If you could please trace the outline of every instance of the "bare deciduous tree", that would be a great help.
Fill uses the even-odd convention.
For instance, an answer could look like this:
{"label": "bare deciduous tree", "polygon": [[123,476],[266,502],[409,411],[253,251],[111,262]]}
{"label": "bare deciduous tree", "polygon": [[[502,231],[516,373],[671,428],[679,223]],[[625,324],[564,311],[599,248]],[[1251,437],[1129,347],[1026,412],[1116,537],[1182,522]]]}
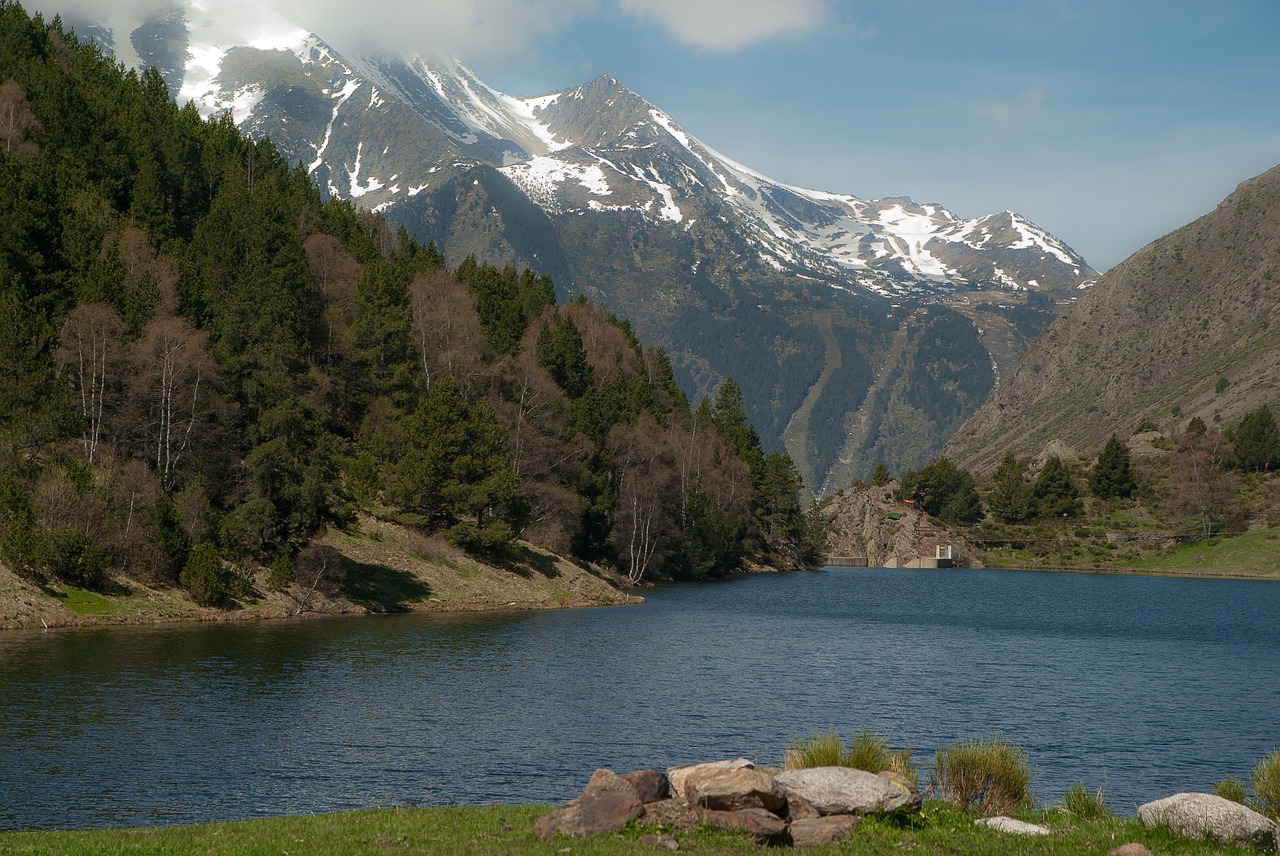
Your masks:
{"label": "bare deciduous tree", "polygon": [[60,343],[55,353],[60,372],[67,374],[79,399],[83,419],[82,446],[87,462],[93,464],[100,443],[109,390],[117,381],[122,347],[123,324],[114,310],[102,304],[80,304],[72,310],[60,333]]}
{"label": "bare deciduous tree", "polygon": [[36,156],[39,152],[39,146],[29,136],[41,128],[41,124],[31,111],[25,92],[16,81],[10,80],[0,85],[0,137],[4,137],[5,151],[23,156]]}

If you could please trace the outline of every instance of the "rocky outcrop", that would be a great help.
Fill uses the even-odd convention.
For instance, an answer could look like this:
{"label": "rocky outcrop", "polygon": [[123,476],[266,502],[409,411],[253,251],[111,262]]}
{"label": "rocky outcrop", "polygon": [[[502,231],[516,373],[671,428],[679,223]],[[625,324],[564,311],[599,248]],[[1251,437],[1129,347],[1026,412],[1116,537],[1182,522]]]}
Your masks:
{"label": "rocky outcrop", "polygon": [[1148,828],[1164,826],[1172,833],[1181,837],[1200,839],[1207,835],[1219,843],[1255,847],[1270,851],[1280,850],[1280,827],[1262,815],[1243,805],[1213,794],[1201,793],[1179,793],[1172,796],[1139,806],[1137,812],[1139,817]]}
{"label": "rocky outcrop", "polygon": [[[839,767],[815,768],[783,772],[740,758],[672,768],[664,774],[649,770],[619,776],[608,770],[597,770],[580,796],[535,822],[535,833],[540,839],[560,835],[580,837],[619,830],[633,820],[665,829],[692,831],[703,825],[748,833],[759,842],[770,846],[835,844],[852,834],[862,815],[881,814],[920,807],[921,796],[908,779]],[[675,850],[665,837],[661,847]]]}

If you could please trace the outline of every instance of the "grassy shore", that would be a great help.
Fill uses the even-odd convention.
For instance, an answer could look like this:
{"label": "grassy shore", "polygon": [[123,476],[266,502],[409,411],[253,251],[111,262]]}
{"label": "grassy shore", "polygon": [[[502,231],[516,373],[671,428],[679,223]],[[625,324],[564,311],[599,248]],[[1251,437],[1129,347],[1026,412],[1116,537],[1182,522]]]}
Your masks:
{"label": "grassy shore", "polygon": [[[660,851],[640,838],[663,832],[677,836],[680,853],[710,854],[759,854],[767,851],[744,836],[704,828],[692,833],[635,825],[621,832],[589,839],[557,838],[539,842],[532,833],[533,822],[550,808],[537,806],[489,806],[458,808],[392,809],[171,827],[100,830],[0,833],[0,852],[8,854],[248,854],[271,853],[379,854],[396,853],[490,856],[501,854],[652,854]],[[1174,838],[1161,830],[1148,830],[1134,818],[1079,819],[1057,809],[1025,814],[1023,818],[1050,827],[1053,835],[1034,837],[1013,836],[975,825],[973,816],[944,803],[930,802],[920,814],[895,820],[864,819],[852,838],[838,845],[807,848],[802,852],[816,854],[1010,854],[1104,854],[1123,843],[1140,842],[1156,854],[1251,854],[1255,851]]]}

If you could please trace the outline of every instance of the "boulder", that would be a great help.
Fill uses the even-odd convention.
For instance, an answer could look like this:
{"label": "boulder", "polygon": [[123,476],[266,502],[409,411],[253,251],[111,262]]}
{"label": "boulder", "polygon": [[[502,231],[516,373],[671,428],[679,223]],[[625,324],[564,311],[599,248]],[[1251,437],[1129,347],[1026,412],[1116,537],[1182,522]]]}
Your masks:
{"label": "boulder", "polygon": [[671,795],[667,774],[654,770],[641,770],[622,775],[621,778],[629,782],[636,791],[642,803],[646,804],[668,799]]}
{"label": "boulder", "polygon": [[762,808],[748,808],[734,811],[706,810],[703,816],[703,822],[707,825],[726,830],[748,832],[760,843],[775,846],[783,846],[790,843],[790,836],[787,823],[772,813]]}
{"label": "boulder", "polygon": [[1051,835],[1051,829],[1005,816],[995,816],[977,819],[974,824],[982,825],[1008,834],[1025,835]]}
{"label": "boulder", "polygon": [[1240,804],[1213,794],[1201,793],[1180,793],[1138,806],[1138,815],[1147,827],[1165,826],[1174,834],[1182,837],[1198,839],[1208,835],[1219,843],[1257,847],[1267,850],[1280,849],[1280,827],[1262,815]]}
{"label": "boulder", "polygon": [[751,808],[762,808],[772,812],[784,811],[787,801],[786,792],[769,773],[754,767],[741,767],[733,769],[711,768],[691,771],[684,781],[685,798],[691,803],[709,809],[724,811],[733,811]]}
{"label": "boulder", "polygon": [[670,789],[672,796],[681,798],[688,799],[685,787],[685,781],[692,773],[708,769],[727,769],[754,768],[756,764],[745,758],[726,760],[669,768],[667,774]]}
{"label": "boulder", "polygon": [[832,815],[823,817],[793,820],[789,827],[793,845],[797,847],[806,846],[814,846],[839,843],[848,837],[853,833],[861,818],[849,815]]}
{"label": "boulder", "polygon": [[912,794],[896,783],[872,773],[847,767],[816,767],[785,771],[775,778],[791,794],[808,801],[821,815],[888,813],[902,808],[917,809],[921,803],[919,794]]}
{"label": "boulder", "polygon": [[536,837],[545,839],[560,834],[581,837],[617,831],[644,814],[645,809],[634,788],[629,782],[606,769],[597,769],[579,797],[538,820],[534,828]]}
{"label": "boulder", "polygon": [[646,825],[665,825],[679,830],[690,831],[696,830],[702,824],[702,811],[679,798],[673,798],[645,805],[645,813],[641,822]]}

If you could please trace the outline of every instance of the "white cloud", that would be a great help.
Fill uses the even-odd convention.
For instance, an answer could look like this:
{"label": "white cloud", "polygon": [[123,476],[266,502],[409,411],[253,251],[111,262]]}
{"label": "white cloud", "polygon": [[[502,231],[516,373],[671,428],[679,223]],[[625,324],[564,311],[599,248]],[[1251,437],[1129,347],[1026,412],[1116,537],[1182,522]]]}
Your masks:
{"label": "white cloud", "polygon": [[680,41],[699,47],[720,51],[734,51],[777,35],[803,33],[815,28],[828,16],[827,0],[689,0],[618,0],[619,8],[637,18],[654,21]]}

